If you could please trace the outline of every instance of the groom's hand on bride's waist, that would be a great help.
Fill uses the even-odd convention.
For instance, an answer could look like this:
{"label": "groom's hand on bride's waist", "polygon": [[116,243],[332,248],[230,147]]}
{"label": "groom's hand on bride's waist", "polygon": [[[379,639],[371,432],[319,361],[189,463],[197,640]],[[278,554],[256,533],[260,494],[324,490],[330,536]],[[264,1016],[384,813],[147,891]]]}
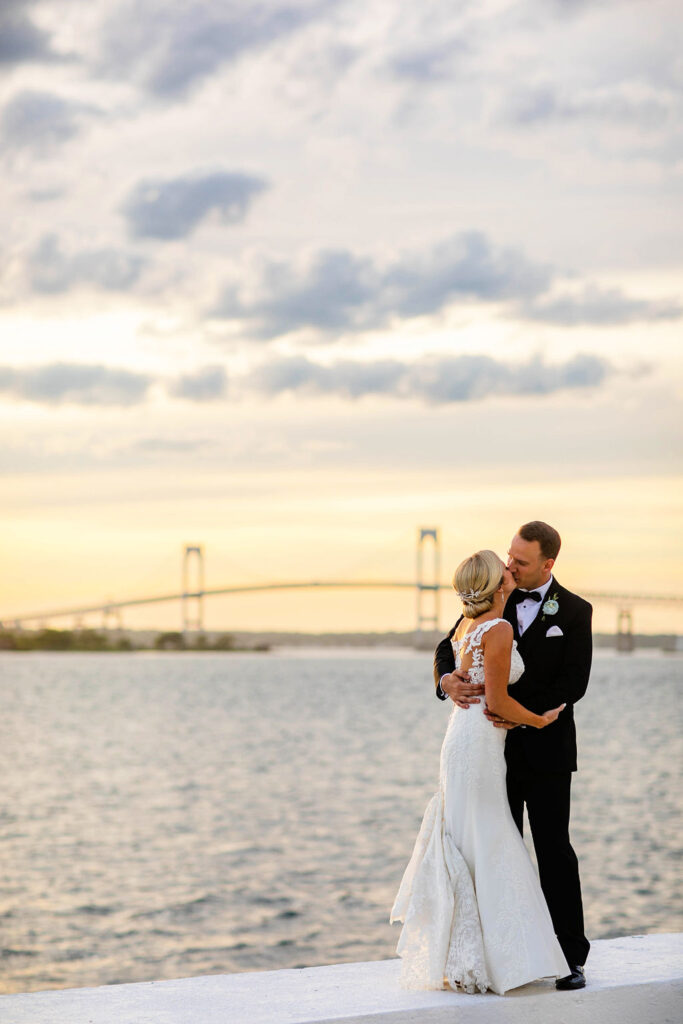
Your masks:
{"label": "groom's hand on bride's waist", "polygon": [[486,690],[483,685],[471,683],[468,673],[455,670],[444,675],[440,679],[441,690],[459,707],[466,710],[470,704],[480,704],[480,698]]}

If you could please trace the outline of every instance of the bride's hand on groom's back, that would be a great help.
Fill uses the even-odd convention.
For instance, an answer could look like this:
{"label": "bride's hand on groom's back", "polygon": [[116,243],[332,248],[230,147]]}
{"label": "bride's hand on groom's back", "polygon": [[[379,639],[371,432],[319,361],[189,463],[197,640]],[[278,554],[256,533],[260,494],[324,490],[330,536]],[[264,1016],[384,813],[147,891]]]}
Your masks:
{"label": "bride's hand on groom's back", "polygon": [[485,717],[496,727],[508,730],[516,728],[518,724],[507,720],[485,708],[484,713]]}
{"label": "bride's hand on groom's back", "polygon": [[541,717],[545,720],[545,724],[549,725],[556,721],[562,711],[566,706],[566,702],[561,705],[551,710],[545,712]]}

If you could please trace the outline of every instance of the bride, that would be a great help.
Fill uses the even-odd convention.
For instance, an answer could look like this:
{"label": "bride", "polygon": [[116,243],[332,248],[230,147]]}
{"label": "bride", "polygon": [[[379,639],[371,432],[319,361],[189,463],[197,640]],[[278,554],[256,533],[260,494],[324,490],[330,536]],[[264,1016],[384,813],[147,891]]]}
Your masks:
{"label": "bride", "polygon": [[[427,807],[415,845],[391,912],[391,920],[404,922],[397,949],[402,959],[401,984],[410,989],[460,988],[467,992],[491,990],[500,994],[540,978],[567,976],[569,967],[556,938],[539,880],[509,808],[506,790],[505,731],[493,727],[483,714],[485,704],[479,703],[465,713],[454,706],[441,750],[439,788]],[[512,625],[502,618],[504,604],[516,583],[496,553],[485,549],[464,560],[456,570],[453,584],[463,604],[463,617],[453,638],[456,668],[469,672],[472,682],[485,684],[486,707],[503,718],[528,727],[543,728],[556,720],[564,705],[537,716],[508,695],[508,686],[521,676],[525,667],[514,643]]]}

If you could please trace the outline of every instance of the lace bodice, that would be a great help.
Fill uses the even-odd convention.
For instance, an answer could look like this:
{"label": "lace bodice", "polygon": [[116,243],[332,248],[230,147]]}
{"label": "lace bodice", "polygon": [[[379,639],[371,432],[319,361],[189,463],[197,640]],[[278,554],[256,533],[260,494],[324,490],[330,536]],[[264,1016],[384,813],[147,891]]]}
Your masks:
{"label": "lace bodice", "polygon": [[[481,642],[482,637],[493,625],[507,620],[496,618],[481,623],[468,633],[459,641],[453,638],[452,643],[454,652],[456,669],[460,668],[464,654],[468,651],[472,656],[472,664],[469,670],[471,681],[477,684],[484,685],[484,654]],[[508,683],[512,684],[518,681],[524,671],[524,664],[517,648],[517,643],[513,640],[509,678]]]}

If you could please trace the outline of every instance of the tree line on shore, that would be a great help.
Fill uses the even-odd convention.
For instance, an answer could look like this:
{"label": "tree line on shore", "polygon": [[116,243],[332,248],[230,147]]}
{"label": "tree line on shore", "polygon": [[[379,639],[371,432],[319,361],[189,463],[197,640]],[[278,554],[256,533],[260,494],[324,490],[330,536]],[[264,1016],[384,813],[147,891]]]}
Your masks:
{"label": "tree line on shore", "polygon": [[115,652],[141,650],[184,651],[213,651],[268,650],[268,645],[262,644],[246,648],[238,645],[234,636],[229,633],[222,633],[209,639],[204,633],[184,634],[179,631],[160,632],[150,644],[142,644],[123,634],[111,634],[93,629],[60,630],[49,628],[28,631],[0,629],[0,650],[11,651],[93,651]]}

